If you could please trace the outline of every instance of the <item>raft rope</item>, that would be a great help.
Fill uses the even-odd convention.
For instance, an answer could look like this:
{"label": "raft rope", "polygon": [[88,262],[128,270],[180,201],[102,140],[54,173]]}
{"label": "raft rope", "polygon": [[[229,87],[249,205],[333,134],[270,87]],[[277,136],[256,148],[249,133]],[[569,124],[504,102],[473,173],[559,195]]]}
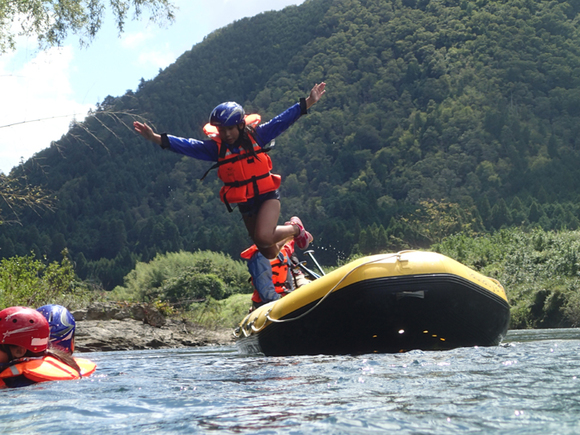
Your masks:
{"label": "raft rope", "polygon": [[[398,260],[400,260],[401,255],[407,253],[416,251],[410,250],[404,250],[386,257],[382,257],[362,263],[349,271],[311,308],[297,317],[285,319],[274,319],[270,317],[270,313],[274,307],[271,308],[266,314],[266,319],[273,323],[284,323],[294,321],[302,318],[311,313],[315,309],[338,287],[348,276],[361,267],[370,264],[387,260],[393,257],[397,257]],[[260,328],[255,328],[253,322],[249,325],[253,332],[259,332],[265,327],[267,322],[265,320],[264,323]],[[244,335],[246,335],[244,330]]]}

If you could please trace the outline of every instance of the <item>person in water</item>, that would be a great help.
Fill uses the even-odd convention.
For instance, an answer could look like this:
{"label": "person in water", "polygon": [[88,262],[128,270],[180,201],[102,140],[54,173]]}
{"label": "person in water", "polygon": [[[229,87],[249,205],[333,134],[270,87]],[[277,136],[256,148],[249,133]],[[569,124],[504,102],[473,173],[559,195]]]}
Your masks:
{"label": "person in water", "polygon": [[49,323],[50,329],[50,342],[53,347],[71,354],[74,352],[74,343],[76,327],[75,319],[68,309],[63,306],[54,304],[48,304],[37,309],[37,311],[43,315]]}
{"label": "person in water", "polygon": [[218,167],[218,177],[225,183],[220,192],[220,198],[231,212],[230,204],[237,204],[250,237],[264,258],[269,260],[275,258],[287,239],[293,238],[300,249],[306,249],[313,239],[312,235],[304,229],[302,221],[296,215],[283,225],[278,225],[281,207],[279,189],[281,177],[270,172],[272,166],[270,158],[264,151],[266,146],[274,139],[286,130],[315,104],[325,92],[325,83],[315,84],[307,98],[301,98],[299,102],[266,123],[259,124],[261,118],[257,115],[246,116],[243,107],[233,101],[219,104],[211,113],[209,123],[204,129],[210,140],[187,139],[166,134],[155,133],[146,123],[134,122],[134,129],[146,139],[166,149],[201,160],[218,162],[211,168]]}
{"label": "person in water", "polygon": [[[49,343],[51,348],[60,350],[70,355],[74,354],[75,342],[76,322],[73,316],[66,307],[54,304],[47,304],[36,310],[43,315],[49,323],[50,331]],[[81,376],[87,376],[93,373],[96,369],[96,364],[86,358],[74,357],[73,359],[80,369]]]}
{"label": "person in water", "polygon": [[81,369],[71,355],[49,346],[50,328],[48,322],[42,314],[32,308],[16,306],[4,309],[0,313],[0,388],[28,386],[35,383],[54,380],[66,380],[79,379],[81,375]]}
{"label": "person in water", "polygon": [[277,300],[303,285],[309,282],[298,267],[299,262],[294,249],[295,241],[290,238],[283,246],[276,258],[269,261],[270,267],[265,264],[264,257],[259,251],[256,245],[253,245],[241,253],[241,258],[247,261],[247,266],[251,276],[250,280],[253,286],[254,290],[252,297],[252,310],[257,308],[267,303]]}

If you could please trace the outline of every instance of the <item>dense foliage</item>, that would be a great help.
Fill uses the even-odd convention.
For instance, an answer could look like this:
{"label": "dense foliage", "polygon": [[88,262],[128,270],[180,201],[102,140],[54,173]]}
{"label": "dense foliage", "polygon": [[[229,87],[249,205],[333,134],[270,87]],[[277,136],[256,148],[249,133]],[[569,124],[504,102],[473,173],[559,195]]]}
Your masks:
{"label": "dense foliage", "polygon": [[252,289],[248,279],[248,273],[245,262],[232,260],[229,256],[219,253],[204,251],[200,251],[193,253],[183,251],[158,255],[148,263],[139,262],[134,269],[124,278],[124,285],[115,288],[111,297],[132,302],[162,302],[167,303],[174,307],[187,310],[191,305],[210,298],[217,300],[225,299],[236,293],[251,293]]}
{"label": "dense foliage", "polygon": [[453,236],[438,244],[431,246],[433,250],[440,252],[500,281],[506,289],[511,306],[512,319],[511,328],[547,328],[580,326],[580,282],[578,278],[580,267],[580,231],[549,232],[537,229],[528,233],[517,229],[504,229],[492,235],[475,238],[462,235]]}
{"label": "dense foliage", "polygon": [[236,294],[222,300],[216,300],[210,297],[203,302],[192,305],[188,311],[181,314],[183,318],[212,329],[225,328],[231,329],[235,328],[244,317],[248,314],[248,310],[251,305],[250,300],[250,296],[246,294]]}
{"label": "dense foliage", "polygon": [[272,155],[276,172],[282,174],[282,221],[297,213],[315,237],[318,259],[328,265],[351,255],[430,245],[453,233],[481,234],[512,226],[575,230],[579,226],[580,158],[580,63],[579,6],[575,1],[512,0],[310,0],[300,5],[238,21],[209,35],[151,81],[142,81],[136,90],[119,97],[107,97],[84,123],[73,125],[67,134],[10,175],[16,177],[23,175],[56,194],[55,212],[24,212],[20,225],[0,226],[0,256],[33,254],[55,260],[67,246],[81,278],[92,278],[112,290],[138,262],[147,262],[166,252],[209,250],[225,252],[235,259],[250,244],[238,212],[228,214],[216,195],[220,185],[214,174],[200,183],[199,179],[210,164],[161,150],[144,141],[131,130],[132,119],[147,120],[158,130],[186,137],[203,137],[201,129],[214,105],[232,99],[268,120],[304,96],[315,82],[326,81],[327,93],[311,112],[278,139]]}
{"label": "dense foliage", "polygon": [[[457,234],[431,246],[430,250],[442,253],[486,275],[499,280],[506,289],[511,306],[511,328],[580,327],[580,285],[578,278],[580,267],[580,231],[547,231],[536,229],[528,232],[512,228],[477,237],[465,234]],[[143,302],[152,304],[168,315],[176,315],[209,327],[234,327],[245,315],[251,305],[251,289],[245,264],[224,254],[206,251],[191,253],[183,251],[158,255],[149,263],[140,263],[125,277],[124,284],[107,293],[106,298],[126,302]],[[24,305],[37,307],[49,303],[59,303],[72,309],[87,306],[91,301],[104,298],[98,292],[90,291],[76,280],[72,265],[65,252],[61,262],[50,263],[34,259],[32,255],[0,260],[0,306]]]}
{"label": "dense foliage", "polygon": [[76,278],[73,266],[65,250],[60,262],[49,262],[37,259],[30,255],[23,257],[15,257],[0,260],[0,307],[23,306],[37,307],[47,304],[60,304],[72,308],[84,307],[88,303],[98,298],[98,293],[90,290]]}
{"label": "dense foliage", "polygon": [[[505,287],[511,306],[511,328],[547,328],[580,326],[580,282],[578,278],[580,267],[580,231],[545,231],[538,228],[528,232],[513,228],[501,230],[493,234],[474,237],[465,233],[448,237],[428,249],[455,259],[487,276],[497,279]],[[231,327],[245,315],[251,303],[245,265],[228,257],[210,252],[186,253],[181,252],[159,256],[148,264],[140,263],[125,279],[125,287],[119,287],[111,294],[119,299],[140,302],[151,302],[153,294],[157,299],[179,309],[196,322],[210,326]],[[207,284],[217,281],[218,277],[229,282],[230,291],[215,293],[216,286]],[[166,292],[180,282],[180,299]],[[198,272],[189,274],[193,269]]]}

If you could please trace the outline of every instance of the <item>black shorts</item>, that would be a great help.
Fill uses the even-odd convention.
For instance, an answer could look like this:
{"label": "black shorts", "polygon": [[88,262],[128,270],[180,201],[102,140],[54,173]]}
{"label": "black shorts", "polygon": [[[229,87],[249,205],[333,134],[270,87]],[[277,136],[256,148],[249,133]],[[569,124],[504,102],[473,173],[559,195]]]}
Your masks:
{"label": "black shorts", "polygon": [[257,214],[262,205],[265,201],[273,199],[280,200],[280,195],[279,190],[277,190],[261,194],[257,197],[252,198],[246,202],[238,204],[238,208],[241,214],[245,217],[252,217]]}

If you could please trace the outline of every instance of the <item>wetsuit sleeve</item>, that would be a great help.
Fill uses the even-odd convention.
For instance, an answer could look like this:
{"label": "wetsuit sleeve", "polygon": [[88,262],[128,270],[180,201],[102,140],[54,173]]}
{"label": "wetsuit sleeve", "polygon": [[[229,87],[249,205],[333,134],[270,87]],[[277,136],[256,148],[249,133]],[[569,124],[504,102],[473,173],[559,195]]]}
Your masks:
{"label": "wetsuit sleeve", "polygon": [[202,141],[200,140],[183,138],[166,134],[162,134],[162,148],[167,148],[174,152],[201,160],[208,161],[218,161],[218,148],[216,143],[212,140],[208,140]]}
{"label": "wetsuit sleeve", "polygon": [[294,105],[269,121],[256,127],[256,139],[259,145],[262,147],[266,146],[269,142],[277,137],[285,131],[304,114],[306,113],[306,103],[301,100],[301,102]]}

